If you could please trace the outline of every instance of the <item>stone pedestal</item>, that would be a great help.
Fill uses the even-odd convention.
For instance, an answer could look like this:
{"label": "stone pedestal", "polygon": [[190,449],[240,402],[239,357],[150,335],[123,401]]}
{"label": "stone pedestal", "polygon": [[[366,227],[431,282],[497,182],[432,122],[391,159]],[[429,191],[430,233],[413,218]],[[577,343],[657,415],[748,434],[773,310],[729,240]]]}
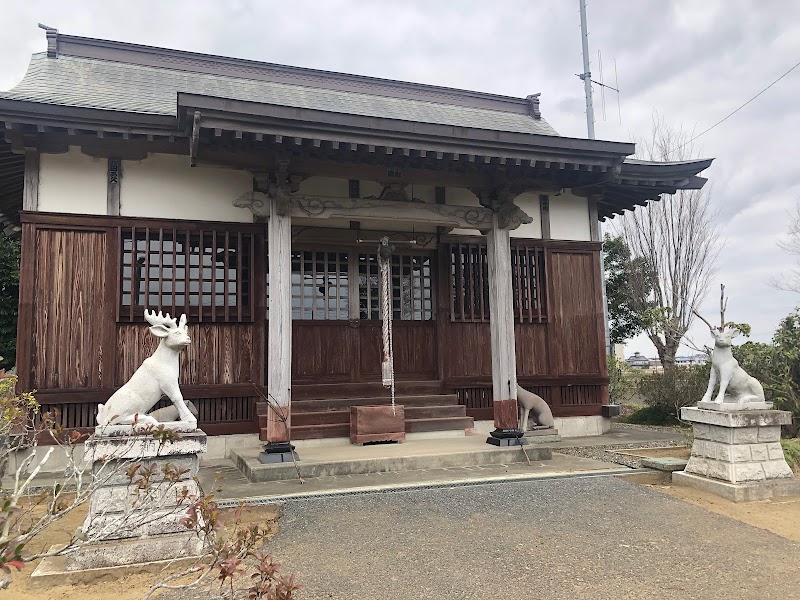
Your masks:
{"label": "stone pedestal", "polygon": [[735,501],[749,501],[796,494],[800,493],[800,480],[795,479],[791,470],[785,460],[780,442],[781,425],[791,423],[791,412],[764,409],[727,410],[686,407],[681,410],[681,419],[693,423],[694,440],[690,458],[684,470],[673,473],[673,482],[705,490]]}
{"label": "stone pedestal", "polygon": [[[91,542],[63,558],[66,571],[101,568],[191,557],[201,554],[201,541],[194,532],[188,531],[180,522],[186,515],[186,508],[201,492],[196,480],[200,456],[207,448],[206,434],[198,429],[188,433],[179,433],[176,439],[168,441],[155,440],[152,434],[118,435],[92,435],[86,442],[86,458],[93,461],[93,471],[101,484],[92,495],[83,530]],[[137,482],[144,473],[151,473],[149,486],[142,490],[138,489]],[[173,481],[165,479],[165,470],[186,471]],[[139,468],[132,481],[128,474],[137,463]]]}

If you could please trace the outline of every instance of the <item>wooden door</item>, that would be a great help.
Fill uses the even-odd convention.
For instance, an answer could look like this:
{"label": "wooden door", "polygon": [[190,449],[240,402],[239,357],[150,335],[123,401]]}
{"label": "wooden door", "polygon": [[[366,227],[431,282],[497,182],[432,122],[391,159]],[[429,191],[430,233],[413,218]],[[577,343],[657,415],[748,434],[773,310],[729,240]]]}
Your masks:
{"label": "wooden door", "polygon": [[[379,295],[379,268],[375,255],[358,250],[313,250],[299,249],[292,252],[293,349],[292,366],[293,380],[298,383],[376,382],[381,379],[382,342]],[[396,379],[435,379],[437,372],[437,345],[436,341],[433,254],[425,252],[400,252],[393,255],[392,272],[393,348]]]}

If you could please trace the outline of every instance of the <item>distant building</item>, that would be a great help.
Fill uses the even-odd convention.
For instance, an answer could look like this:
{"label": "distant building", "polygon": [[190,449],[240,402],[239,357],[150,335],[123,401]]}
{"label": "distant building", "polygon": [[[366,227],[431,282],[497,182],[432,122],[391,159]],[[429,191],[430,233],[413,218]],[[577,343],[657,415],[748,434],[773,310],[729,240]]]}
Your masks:
{"label": "distant building", "polygon": [[650,359],[638,352],[633,353],[635,354],[626,359],[626,363],[633,368],[645,369],[650,367],[651,363]]}
{"label": "distant building", "polygon": [[677,356],[675,359],[676,364],[682,366],[689,366],[702,365],[707,363],[709,359],[708,355],[701,353],[696,354],[688,356]]}

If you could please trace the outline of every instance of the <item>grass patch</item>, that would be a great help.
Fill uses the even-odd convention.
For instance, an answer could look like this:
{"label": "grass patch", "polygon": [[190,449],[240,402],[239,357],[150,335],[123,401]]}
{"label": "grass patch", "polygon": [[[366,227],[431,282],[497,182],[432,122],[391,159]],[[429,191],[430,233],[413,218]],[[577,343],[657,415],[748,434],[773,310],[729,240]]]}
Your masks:
{"label": "grass patch", "polygon": [[789,439],[782,439],[781,443],[786,461],[795,473],[800,473],[800,438],[791,438]]}

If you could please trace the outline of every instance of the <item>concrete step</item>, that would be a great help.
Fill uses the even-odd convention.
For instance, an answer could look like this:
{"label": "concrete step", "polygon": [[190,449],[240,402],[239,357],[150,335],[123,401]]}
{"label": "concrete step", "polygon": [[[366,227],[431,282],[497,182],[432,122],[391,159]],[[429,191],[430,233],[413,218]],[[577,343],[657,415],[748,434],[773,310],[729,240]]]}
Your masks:
{"label": "concrete step", "polygon": [[[410,442],[385,446],[345,446],[324,449],[324,458],[313,459],[301,451],[298,466],[304,478],[409,471],[429,469],[468,467],[472,468],[489,465],[508,465],[516,463],[526,463],[527,459],[520,447],[497,448],[484,443],[485,436],[474,439],[470,437],[450,440],[435,440],[427,442]],[[232,451],[231,458],[242,473],[252,482],[278,481],[296,479],[297,473],[292,463],[262,464],[257,460],[261,448],[246,447],[235,447]],[[528,458],[533,461],[549,460],[552,455],[551,447],[543,446],[526,446]],[[423,452],[411,449],[420,446],[430,449]],[[452,448],[446,453],[440,452],[442,447]]]}
{"label": "concrete step", "polygon": [[[351,396],[356,397],[388,397],[390,392],[377,380],[376,382],[356,383],[310,384],[295,384],[292,389],[292,400],[336,398]],[[396,395],[440,394],[443,390],[443,384],[441,380],[422,380],[420,381],[397,381],[395,387]]]}
{"label": "concrete step", "polygon": [[[349,410],[349,406],[387,405],[391,403],[391,399],[387,397],[362,397],[315,399],[292,399],[292,412],[316,412],[330,410]],[[408,395],[396,396],[395,400],[396,404],[401,404],[407,407],[429,405],[435,406],[458,405],[458,397],[454,394],[425,394],[421,395]]]}
{"label": "concrete step", "polygon": [[405,429],[407,433],[442,431],[457,429],[470,429],[474,427],[474,422],[473,418],[464,416],[464,417],[428,418],[416,419],[406,419]]}

